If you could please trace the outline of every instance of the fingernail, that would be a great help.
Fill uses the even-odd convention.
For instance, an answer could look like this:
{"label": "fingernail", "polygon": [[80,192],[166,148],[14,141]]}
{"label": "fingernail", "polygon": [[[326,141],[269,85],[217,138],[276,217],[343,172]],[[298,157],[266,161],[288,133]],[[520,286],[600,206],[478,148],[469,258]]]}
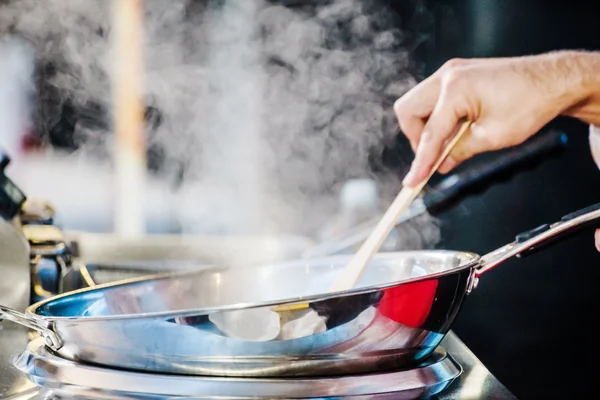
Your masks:
{"label": "fingernail", "polygon": [[402,182],[403,185],[406,186],[410,186],[412,183],[413,178],[414,180],[414,175],[415,175],[414,171],[411,169],[407,175],[405,177]]}

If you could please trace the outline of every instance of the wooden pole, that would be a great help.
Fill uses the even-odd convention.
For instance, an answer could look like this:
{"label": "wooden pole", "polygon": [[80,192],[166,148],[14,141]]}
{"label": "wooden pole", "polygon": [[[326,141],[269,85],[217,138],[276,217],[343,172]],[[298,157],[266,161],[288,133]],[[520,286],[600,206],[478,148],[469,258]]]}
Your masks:
{"label": "wooden pole", "polygon": [[145,206],[146,152],[144,116],[144,108],[142,99],[143,63],[143,11],[142,0],[113,0],[114,16],[113,44],[114,48],[113,112],[115,135],[115,176],[116,182],[114,218],[114,228],[117,235],[130,236],[139,236],[145,234]]}

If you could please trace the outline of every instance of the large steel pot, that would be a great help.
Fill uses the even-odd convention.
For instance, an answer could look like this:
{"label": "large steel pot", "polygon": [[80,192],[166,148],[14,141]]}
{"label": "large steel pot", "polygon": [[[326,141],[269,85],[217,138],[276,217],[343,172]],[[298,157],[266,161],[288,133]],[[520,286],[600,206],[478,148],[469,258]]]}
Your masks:
{"label": "large steel pot", "polygon": [[[208,267],[199,271],[169,274],[104,285],[59,296],[33,305],[23,314],[0,306],[0,316],[36,330],[44,337],[49,348],[67,359],[128,369],[178,374],[263,377],[310,376],[370,371],[406,365],[424,359],[436,348],[451,326],[467,294],[475,287],[480,276],[511,257],[525,254],[590,224],[596,226],[600,216],[600,203],[586,209],[567,215],[555,224],[545,225],[517,236],[517,240],[482,257],[472,253],[457,251],[414,251],[378,254],[371,263],[356,289],[340,293],[323,293],[337,275],[342,271],[350,256],[341,256],[243,268],[222,268]],[[213,321],[226,319],[235,322],[236,317],[245,321],[242,330],[263,331],[265,340],[245,340],[229,337]],[[271,327],[262,317],[276,309],[282,325],[277,336],[272,336]],[[308,315],[318,315],[323,322],[321,329],[302,327]],[[281,337],[294,322],[306,331],[291,338]]]}

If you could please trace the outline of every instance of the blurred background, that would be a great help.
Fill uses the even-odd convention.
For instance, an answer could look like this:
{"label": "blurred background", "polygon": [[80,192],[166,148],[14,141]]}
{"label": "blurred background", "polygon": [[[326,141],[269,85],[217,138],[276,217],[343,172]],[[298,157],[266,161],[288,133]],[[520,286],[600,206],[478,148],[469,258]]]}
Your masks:
{"label": "blurred background", "polygon": [[[412,0],[330,1],[274,0],[266,2],[273,7],[259,13],[260,40],[242,43],[255,49],[259,62],[235,46],[250,36],[245,15],[258,12],[252,9],[228,10],[223,1],[186,0],[168,2],[146,1],[145,60],[148,77],[144,94],[147,170],[143,210],[147,233],[283,233],[315,236],[326,217],[337,210],[340,187],[349,179],[367,177],[377,182],[383,203],[396,193],[411,156],[402,140],[394,162],[385,162],[380,155],[396,132],[391,107],[395,99],[450,58],[514,56],[563,49],[599,49],[600,4],[591,1],[509,0]],[[112,232],[116,204],[113,194],[110,84],[110,16],[99,2],[56,1],[0,0],[0,35],[20,39],[21,47],[4,40],[0,60],[0,117],[2,145],[14,160],[9,171],[14,181],[28,193],[52,201],[66,229]],[[582,361],[593,354],[600,303],[596,295],[600,263],[591,235],[577,237],[528,258],[509,261],[482,278],[478,288],[470,296],[454,327],[458,335],[499,379],[520,398],[578,398],[595,394],[593,385],[597,368]],[[575,121],[559,119],[550,124],[569,134],[569,148],[564,154],[463,200],[433,218],[427,215],[400,229],[413,240],[406,247],[466,250],[483,254],[511,241],[516,234],[598,201],[600,174],[589,153],[588,127]],[[265,67],[258,79],[248,79],[246,65]],[[257,81],[270,95],[256,96],[257,87],[237,84]],[[203,16],[215,9],[217,24]],[[253,200],[241,208],[235,201],[240,198]],[[316,80],[319,86],[315,93],[308,90]],[[254,101],[239,103],[246,96]]]}

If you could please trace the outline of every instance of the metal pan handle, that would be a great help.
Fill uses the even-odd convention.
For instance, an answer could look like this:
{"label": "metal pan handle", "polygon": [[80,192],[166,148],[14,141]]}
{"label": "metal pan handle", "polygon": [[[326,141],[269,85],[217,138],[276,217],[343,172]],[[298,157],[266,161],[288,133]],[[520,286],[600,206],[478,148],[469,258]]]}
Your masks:
{"label": "metal pan handle", "polygon": [[0,322],[3,320],[7,320],[36,331],[45,339],[47,345],[56,351],[62,347],[61,341],[52,329],[51,323],[45,323],[37,319],[35,319],[11,308],[0,305]]}
{"label": "metal pan handle", "polygon": [[515,241],[483,256],[481,265],[476,268],[476,277],[482,275],[513,256],[522,257],[532,254],[558,241],[562,240],[587,227],[600,227],[600,202],[583,209],[567,214],[558,221],[552,224],[544,224],[533,229],[517,235]]}

